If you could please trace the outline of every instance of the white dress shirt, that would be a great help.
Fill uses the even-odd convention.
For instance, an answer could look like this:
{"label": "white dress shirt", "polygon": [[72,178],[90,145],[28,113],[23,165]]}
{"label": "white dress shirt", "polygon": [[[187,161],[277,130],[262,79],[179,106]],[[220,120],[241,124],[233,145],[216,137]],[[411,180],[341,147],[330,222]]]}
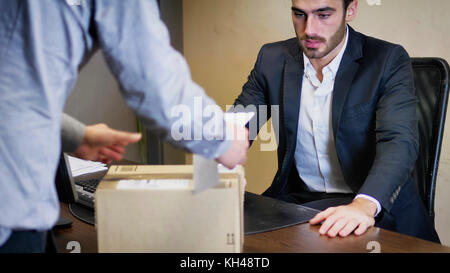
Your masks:
{"label": "white dress shirt", "polygon": [[[347,184],[344,179],[337,155],[334,141],[332,125],[332,101],[335,78],[337,73],[348,42],[348,26],[344,45],[336,57],[326,66],[322,70],[323,78],[322,82],[318,79],[317,74],[309,59],[304,54],[304,73],[302,86],[297,136],[297,142],[295,153],[296,166],[300,176],[310,191],[315,192],[338,193],[353,193]],[[381,206],[377,200],[370,196],[359,194],[355,198],[365,198],[370,200],[377,205],[377,215],[381,209]]]}

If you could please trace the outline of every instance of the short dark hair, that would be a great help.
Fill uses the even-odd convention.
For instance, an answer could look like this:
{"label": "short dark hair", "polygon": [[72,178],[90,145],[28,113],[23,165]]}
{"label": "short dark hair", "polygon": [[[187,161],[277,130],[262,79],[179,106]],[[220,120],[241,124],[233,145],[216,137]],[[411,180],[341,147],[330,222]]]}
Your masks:
{"label": "short dark hair", "polygon": [[353,0],[343,0],[344,8],[344,10],[347,10],[348,7],[351,2],[353,2]]}

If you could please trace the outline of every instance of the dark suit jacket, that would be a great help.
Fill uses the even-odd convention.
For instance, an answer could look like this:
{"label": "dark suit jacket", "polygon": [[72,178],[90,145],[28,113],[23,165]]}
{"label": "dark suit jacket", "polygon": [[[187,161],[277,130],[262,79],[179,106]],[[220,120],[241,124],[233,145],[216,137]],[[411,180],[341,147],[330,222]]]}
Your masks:
{"label": "dark suit jacket", "polygon": [[[414,94],[413,75],[409,56],[403,47],[357,33],[350,27],[348,44],[336,76],[332,104],[332,125],[338,158],[346,182],[355,193],[367,194],[377,199],[385,210],[390,211],[403,186],[408,183],[412,185],[412,170],[418,154],[418,127],[416,109],[417,99]],[[260,51],[255,66],[234,105],[279,105],[280,112],[279,125],[278,169],[272,184],[265,194],[274,197],[280,197],[286,194],[286,187],[291,169],[296,168],[294,162],[303,73],[303,55],[297,38],[264,45]]]}

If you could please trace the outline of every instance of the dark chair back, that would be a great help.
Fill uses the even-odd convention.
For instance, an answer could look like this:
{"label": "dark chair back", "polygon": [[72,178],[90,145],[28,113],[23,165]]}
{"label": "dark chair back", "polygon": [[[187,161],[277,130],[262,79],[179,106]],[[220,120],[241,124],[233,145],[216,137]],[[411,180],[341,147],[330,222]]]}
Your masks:
{"label": "dark chair back", "polygon": [[417,110],[419,121],[419,136],[420,150],[414,174],[422,198],[428,213],[434,224],[434,205],[436,182],[438,171],[440,153],[442,142],[447,106],[449,87],[449,65],[445,60],[438,58],[411,58],[414,75],[415,91],[419,101]]}

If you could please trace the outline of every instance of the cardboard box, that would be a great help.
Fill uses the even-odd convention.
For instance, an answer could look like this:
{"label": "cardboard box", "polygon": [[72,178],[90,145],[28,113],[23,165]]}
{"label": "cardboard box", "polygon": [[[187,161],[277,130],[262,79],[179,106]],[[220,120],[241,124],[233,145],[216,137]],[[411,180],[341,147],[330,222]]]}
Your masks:
{"label": "cardboard box", "polygon": [[193,165],[163,165],[159,166],[137,165],[111,166],[107,174],[98,186],[96,193],[96,223],[99,252],[224,252],[241,252],[243,245],[243,206],[245,181],[244,170],[240,165],[232,171],[219,171],[219,183],[215,187],[207,189],[199,193],[193,193]]}

